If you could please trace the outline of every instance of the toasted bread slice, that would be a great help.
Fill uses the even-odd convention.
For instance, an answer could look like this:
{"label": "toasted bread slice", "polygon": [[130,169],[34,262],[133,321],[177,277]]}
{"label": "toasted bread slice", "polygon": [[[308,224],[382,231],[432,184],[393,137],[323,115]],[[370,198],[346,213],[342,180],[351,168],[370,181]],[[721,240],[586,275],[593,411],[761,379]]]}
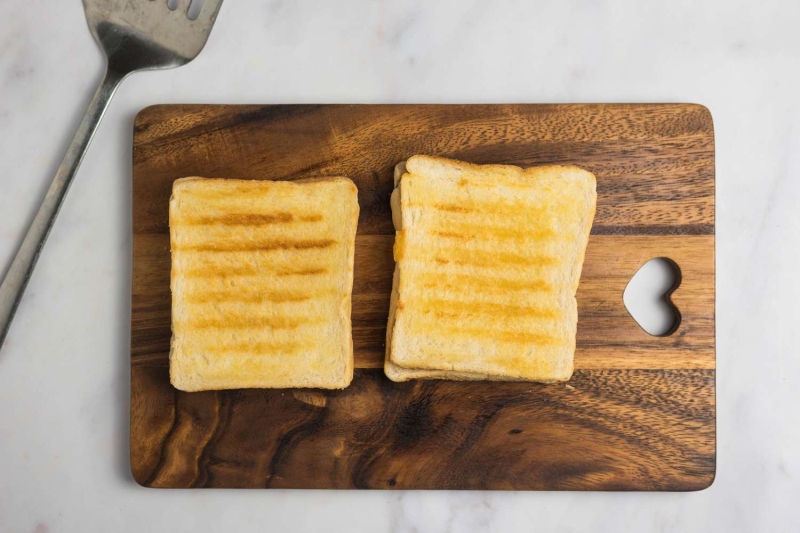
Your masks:
{"label": "toasted bread slice", "polygon": [[414,156],[397,170],[401,176],[391,204],[397,231],[395,247],[396,268],[387,339],[386,374],[396,381],[420,378],[529,380],[547,382],[567,380],[572,375],[577,315],[575,296],[596,203],[595,176],[576,167],[560,166],[533,167],[525,170],[512,166],[490,165],[479,166],[434,157]]}
{"label": "toasted bread slice", "polygon": [[170,357],[170,380],[176,388],[186,391],[244,388],[310,387],[332,389],[345,388],[353,377],[353,354],[350,318],[355,236],[359,210],[355,185],[349,179],[340,177],[288,182],[192,178],[175,180],[169,210],[172,259],[172,337]]}

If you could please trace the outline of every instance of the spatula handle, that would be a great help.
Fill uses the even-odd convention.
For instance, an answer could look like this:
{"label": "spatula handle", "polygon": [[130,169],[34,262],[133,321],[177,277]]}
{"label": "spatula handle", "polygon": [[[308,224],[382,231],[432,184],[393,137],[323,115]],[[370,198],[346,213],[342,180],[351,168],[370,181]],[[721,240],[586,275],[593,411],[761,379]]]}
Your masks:
{"label": "spatula handle", "polygon": [[13,317],[64,199],[92,139],[113,95],[125,75],[109,69],[91,101],[78,127],[49,188],[17,252],[0,285],[0,348],[6,337]]}

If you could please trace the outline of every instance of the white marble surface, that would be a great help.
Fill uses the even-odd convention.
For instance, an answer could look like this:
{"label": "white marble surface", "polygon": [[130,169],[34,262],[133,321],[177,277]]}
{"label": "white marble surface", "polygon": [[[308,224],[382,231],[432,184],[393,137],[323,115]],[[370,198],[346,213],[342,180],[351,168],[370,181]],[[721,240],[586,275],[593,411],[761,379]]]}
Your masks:
{"label": "white marble surface", "polygon": [[[798,323],[800,236],[800,10],[796,1],[500,1],[228,0],[207,47],[196,61],[178,70],[138,74],[125,81],[99,131],[55,227],[0,356],[0,531],[371,531],[422,532],[445,531],[798,531],[797,503],[800,499],[800,426],[794,410],[800,405],[800,330]],[[699,102],[714,114],[717,144],[717,237],[718,475],[711,489],[691,494],[224,491],[164,491],[139,488],[131,479],[127,458],[130,261],[130,174],[132,118],[145,105],[173,102],[263,103],[319,102]],[[102,56],[87,30],[79,1],[2,0],[0,23],[0,269],[10,259],[102,70]]]}

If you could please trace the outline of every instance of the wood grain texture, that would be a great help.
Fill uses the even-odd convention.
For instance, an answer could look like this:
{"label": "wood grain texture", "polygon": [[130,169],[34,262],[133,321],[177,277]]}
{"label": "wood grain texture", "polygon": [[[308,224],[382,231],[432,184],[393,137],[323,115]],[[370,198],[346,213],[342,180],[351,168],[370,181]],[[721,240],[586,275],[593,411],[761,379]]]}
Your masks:
{"label": "wood grain texture", "polygon": [[[595,490],[699,490],[711,484],[715,474],[714,156],[713,126],[709,112],[699,105],[632,105],[164,106],[149,107],[137,116],[134,135],[131,456],[133,475],[141,485],[161,487],[247,487]],[[512,383],[427,382],[393,383],[381,374],[391,284],[393,232],[389,204],[394,164],[418,152],[482,163],[537,164],[574,163],[597,174],[598,207],[578,292],[579,318],[575,376],[566,386]],[[330,175],[349,175],[358,186],[361,211],[356,247],[352,321],[357,372],[353,384],[343,391],[255,390],[184,393],[171,388],[168,377],[170,326],[168,203],[173,179],[192,175],[254,179],[290,179]],[[624,288],[637,269],[653,257],[669,257],[680,267],[682,282],[671,298],[681,313],[681,324],[672,335],[657,338],[641,330],[621,302]]]}

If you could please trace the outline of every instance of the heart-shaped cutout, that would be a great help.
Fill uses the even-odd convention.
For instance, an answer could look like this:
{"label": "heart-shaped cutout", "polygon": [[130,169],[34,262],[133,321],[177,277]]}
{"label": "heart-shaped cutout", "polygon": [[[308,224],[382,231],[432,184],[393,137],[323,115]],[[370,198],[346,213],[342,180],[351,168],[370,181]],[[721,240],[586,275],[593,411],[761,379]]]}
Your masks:
{"label": "heart-shaped cutout", "polygon": [[648,333],[655,336],[666,336],[675,332],[680,324],[681,317],[678,310],[671,301],[670,296],[678,287],[681,281],[681,274],[678,265],[672,260],[662,257],[652,259],[643,265],[634,275],[628,283],[623,294],[623,301],[626,308],[637,323]]}

